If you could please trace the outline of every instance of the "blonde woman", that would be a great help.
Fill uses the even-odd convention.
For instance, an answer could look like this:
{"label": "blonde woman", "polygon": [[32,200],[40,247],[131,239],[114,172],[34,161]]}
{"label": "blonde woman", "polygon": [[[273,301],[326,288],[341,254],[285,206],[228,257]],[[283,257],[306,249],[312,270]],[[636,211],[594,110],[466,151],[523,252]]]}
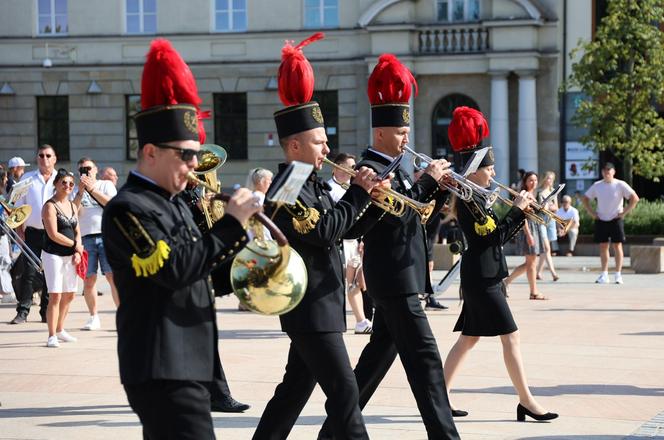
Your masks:
{"label": "blonde woman", "polygon": [[73,173],[60,169],[57,173],[53,183],[55,193],[52,198],[46,201],[42,210],[42,219],[46,235],[41,255],[43,268],[49,295],[49,301],[46,315],[49,334],[46,347],[59,347],[59,342],[75,342],[77,339],[66,332],[64,324],[71,303],[77,290],[77,274],[76,267],[82,259],[83,248],[78,221],[78,215],[76,207],[70,199],[75,184]]}
{"label": "blonde woman", "polygon": [[[542,238],[543,247],[537,269],[536,279],[541,280],[545,261],[552,275],[553,281],[557,281],[559,277],[555,269],[552,257],[552,252],[557,250],[557,231],[555,221],[549,217],[547,225],[540,225],[540,231]],[[556,174],[552,171],[548,171],[543,174],[541,185],[537,195],[537,201],[540,203],[554,191],[554,185]],[[558,202],[556,196],[547,202],[547,206],[544,207],[550,211],[555,213],[558,209]]]}

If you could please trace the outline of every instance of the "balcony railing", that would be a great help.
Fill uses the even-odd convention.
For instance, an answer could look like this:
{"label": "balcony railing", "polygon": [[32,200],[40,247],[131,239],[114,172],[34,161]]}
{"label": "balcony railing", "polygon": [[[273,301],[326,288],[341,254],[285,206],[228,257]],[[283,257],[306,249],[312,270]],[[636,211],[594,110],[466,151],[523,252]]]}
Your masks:
{"label": "balcony railing", "polygon": [[480,24],[466,24],[464,25],[443,25],[420,27],[418,30],[419,53],[423,54],[430,53],[469,53],[486,51],[490,48],[489,43],[489,31]]}

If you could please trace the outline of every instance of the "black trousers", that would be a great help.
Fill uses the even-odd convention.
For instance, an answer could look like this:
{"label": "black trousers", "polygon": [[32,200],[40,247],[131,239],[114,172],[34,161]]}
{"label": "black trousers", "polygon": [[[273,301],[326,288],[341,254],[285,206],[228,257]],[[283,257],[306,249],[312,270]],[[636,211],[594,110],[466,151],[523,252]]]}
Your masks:
{"label": "black trousers", "polygon": [[267,404],[253,437],[254,440],[279,440],[286,439],[314,389],[317,382],[327,397],[325,406],[328,417],[330,430],[338,439],[369,439],[358,404],[358,392],[357,385],[341,333],[288,333],[291,342],[285,374],[282,383],[277,386],[274,396]]}
{"label": "black trousers", "polygon": [[229,387],[221,362],[219,355],[217,354],[214,366],[214,375],[213,380],[210,384],[210,389],[211,401],[222,401],[226,399],[231,397],[231,393]]}
{"label": "black trousers", "polygon": [[[399,355],[428,435],[428,439],[455,439],[459,438],[452,416],[445,385],[441,359],[436,342],[417,294],[378,299],[374,298],[376,310],[373,322],[373,331],[370,341],[364,349],[355,369],[355,373],[360,394],[360,408],[364,408],[393,363],[398,353]],[[319,435],[319,439],[342,439],[333,434],[326,420]]]}
{"label": "black trousers", "polygon": [[[38,272],[32,265],[25,261],[24,271],[20,288],[16,293],[17,299],[17,304],[16,308],[17,314],[28,315],[32,304],[32,299],[33,293],[41,285],[40,315],[45,318],[48,305],[48,291],[43,274]],[[43,230],[27,227],[25,231],[25,242],[35,255],[40,258],[46,231]]]}
{"label": "black trousers", "polygon": [[124,386],[130,406],[139,417],[143,427],[143,439],[148,440],[174,439],[197,440],[215,439],[213,425],[210,410],[210,396],[207,382],[168,380],[154,380],[143,384]]}

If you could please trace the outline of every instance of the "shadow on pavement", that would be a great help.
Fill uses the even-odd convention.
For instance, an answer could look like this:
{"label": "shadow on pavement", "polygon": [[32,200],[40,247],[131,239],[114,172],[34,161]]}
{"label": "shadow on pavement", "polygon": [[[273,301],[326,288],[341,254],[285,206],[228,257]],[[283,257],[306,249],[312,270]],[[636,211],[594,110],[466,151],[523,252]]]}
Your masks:
{"label": "shadow on pavement", "polygon": [[[582,384],[571,384],[567,385],[559,385],[551,387],[530,387],[533,395],[540,396],[581,395],[619,395],[642,396],[655,396],[659,397],[664,396],[664,388],[643,388],[631,385]],[[477,389],[454,389],[453,392],[475,394],[497,394],[516,395],[514,388],[509,385],[504,387],[496,387]]]}
{"label": "shadow on pavement", "polygon": [[270,339],[285,338],[288,336],[280,330],[260,330],[244,329],[242,330],[222,330],[218,332],[219,339]]}
{"label": "shadow on pavement", "polygon": [[[76,406],[54,407],[32,408],[4,408],[0,413],[0,419],[7,418],[22,418],[45,417],[74,416],[80,416],[93,415],[97,416],[110,415],[131,415],[134,413],[128,405],[99,405],[95,406]],[[70,422],[73,423],[98,424],[94,421]],[[66,422],[58,422],[54,424],[48,424],[48,426],[66,426],[61,424]]]}
{"label": "shadow on pavement", "polygon": [[[544,436],[522,437],[518,437],[518,440],[539,440],[537,439],[546,440],[611,440],[622,440],[631,437],[627,437],[620,435],[610,435],[562,435]],[[664,437],[653,437],[656,439],[661,439]]]}
{"label": "shadow on pavement", "polygon": [[618,309],[608,309],[574,308],[553,308],[549,309],[543,309],[540,311],[557,312],[565,312],[569,311],[574,312],[574,311],[581,312],[664,312],[664,309],[624,309],[626,308]]}
{"label": "shadow on pavement", "polygon": [[664,331],[654,331],[652,332],[645,332],[627,333],[623,333],[620,335],[624,335],[643,336],[664,336]]}

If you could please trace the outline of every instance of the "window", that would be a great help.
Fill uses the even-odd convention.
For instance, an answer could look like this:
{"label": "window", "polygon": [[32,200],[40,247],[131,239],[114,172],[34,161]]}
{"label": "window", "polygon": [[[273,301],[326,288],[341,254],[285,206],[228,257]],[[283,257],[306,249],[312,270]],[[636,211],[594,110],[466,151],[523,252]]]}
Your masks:
{"label": "window", "polygon": [[338,0],[304,0],[304,28],[325,28],[338,27],[339,25],[338,10]]}
{"label": "window", "polygon": [[53,146],[59,161],[67,161],[70,159],[69,148],[69,119],[68,96],[37,96],[37,102],[38,124],[38,144],[48,144]]}
{"label": "window", "polygon": [[479,0],[436,0],[436,16],[438,21],[478,21],[480,18],[480,11]]}
{"label": "window", "polygon": [[335,89],[334,91],[315,91],[311,100],[318,102],[321,108],[321,112],[324,118],[328,140],[328,145],[331,151],[330,157],[333,157],[339,150],[339,144],[338,123],[339,119],[338,102],[338,93]]}
{"label": "window", "polygon": [[67,0],[38,0],[38,26],[37,33],[40,35],[64,35],[68,33],[67,6]]}
{"label": "window", "polygon": [[126,0],[126,32],[129,34],[156,34],[156,0]]}
{"label": "window", "polygon": [[215,8],[214,14],[215,20],[215,31],[220,32],[228,32],[247,31],[247,15],[246,0],[214,0]]}
{"label": "window", "polygon": [[215,143],[225,148],[228,153],[228,158],[238,160],[246,160],[248,156],[247,113],[247,97],[246,93],[220,93],[214,95],[214,113],[215,135]]}
{"label": "window", "polygon": [[432,157],[437,158],[448,158],[452,153],[451,145],[449,141],[448,132],[448,128],[451,121],[454,109],[460,106],[467,106],[479,110],[477,103],[468,96],[461,94],[451,94],[441,99],[436,105],[432,113]]}
{"label": "window", "polygon": [[137,113],[141,111],[141,102],[140,95],[127,95],[125,107],[126,111],[126,158],[129,160],[136,160],[139,146],[135,122],[133,118]]}

